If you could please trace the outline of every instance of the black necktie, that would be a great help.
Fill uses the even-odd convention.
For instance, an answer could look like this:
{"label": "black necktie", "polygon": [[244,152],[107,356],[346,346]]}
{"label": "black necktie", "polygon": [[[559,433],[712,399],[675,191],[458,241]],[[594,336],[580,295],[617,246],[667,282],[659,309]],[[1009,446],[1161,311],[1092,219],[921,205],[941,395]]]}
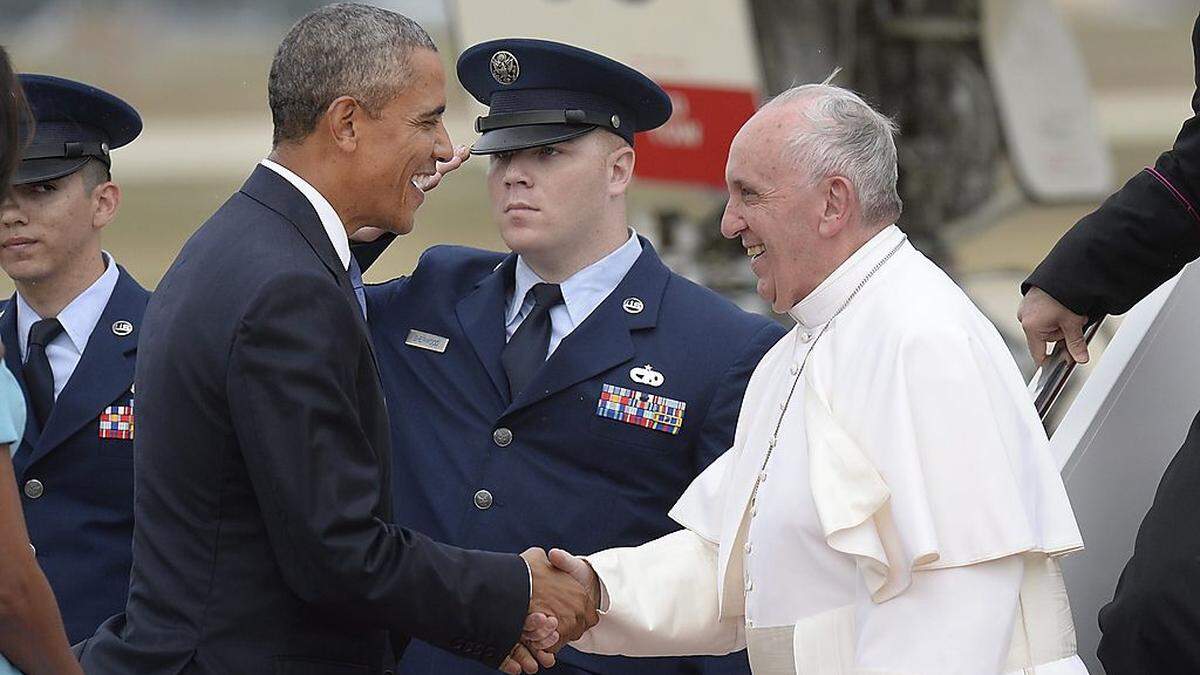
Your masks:
{"label": "black necktie", "polygon": [[511,399],[515,400],[518,394],[523,390],[547,359],[551,329],[549,310],[563,301],[560,288],[557,284],[539,283],[530,288],[535,300],[534,306],[505,346],[501,356],[502,364],[508,377]]}
{"label": "black necktie", "polygon": [[40,428],[44,426],[54,404],[54,393],[55,387],[53,374],[45,350],[46,345],[63,332],[63,325],[55,318],[39,320],[31,327],[28,339],[27,356],[22,372],[36,419]]}

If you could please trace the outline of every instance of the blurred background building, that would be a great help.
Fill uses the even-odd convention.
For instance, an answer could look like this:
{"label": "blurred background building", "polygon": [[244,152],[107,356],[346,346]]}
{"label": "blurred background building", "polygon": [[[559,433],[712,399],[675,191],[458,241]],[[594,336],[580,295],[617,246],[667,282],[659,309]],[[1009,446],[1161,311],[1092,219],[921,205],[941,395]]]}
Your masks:
{"label": "blurred background building", "polygon": [[[687,17],[660,10],[633,30],[596,22],[610,10],[634,12],[677,4],[667,0],[384,0],[377,3],[409,15],[429,29],[451,74],[457,53],[486,34],[477,17],[507,13],[526,36],[554,36],[625,59],[665,81],[709,73],[722,86],[722,72],[752,70],[757,99],[796,82],[821,81],[835,65],[845,69],[836,81],[859,90],[900,121],[902,186],[907,208],[900,224],[969,291],[1001,329],[1027,373],[1031,368],[1015,318],[1019,282],[1067,227],[1170,144],[1189,108],[1193,88],[1190,32],[1196,7],[1186,0],[777,0],[723,0],[691,4]],[[235,189],[269,148],[271,133],[265,83],[274,48],[294,21],[320,3],[313,0],[47,0],[0,0],[0,38],[21,70],[84,79],[124,97],[142,112],[146,128],[139,141],[114,153],[114,176],[125,191],[120,217],[106,231],[106,247],[143,282],[154,286],[191,232]],[[641,178],[633,191],[634,226],[658,242],[678,271],[718,287],[748,307],[756,305],[740,246],[725,246],[716,231],[724,193],[712,184]],[[1091,123],[1100,159],[1074,172],[1107,176],[1103,191],[1046,200],[1014,170],[1011,123],[1002,113],[1012,93],[1046,103],[1079,91],[1089,116],[1072,115],[1059,129],[1043,129],[1047,139]],[[418,226],[370,271],[368,282],[407,273],[426,246],[443,242],[502,248],[488,213],[483,181],[487,159],[475,158],[434,192],[418,214]],[[1023,88],[1019,78],[1000,93],[995,70],[980,47],[987,7],[1046,6],[1007,40],[1036,46],[1047,26],[1060,26],[1080,66],[1077,81]],[[470,143],[477,106],[450,76],[447,124],[456,143]],[[718,15],[716,34],[704,23],[704,13]],[[674,63],[659,54],[667,41],[672,44]],[[9,280],[0,278],[0,293],[12,292]],[[519,9],[542,4],[545,13]]]}

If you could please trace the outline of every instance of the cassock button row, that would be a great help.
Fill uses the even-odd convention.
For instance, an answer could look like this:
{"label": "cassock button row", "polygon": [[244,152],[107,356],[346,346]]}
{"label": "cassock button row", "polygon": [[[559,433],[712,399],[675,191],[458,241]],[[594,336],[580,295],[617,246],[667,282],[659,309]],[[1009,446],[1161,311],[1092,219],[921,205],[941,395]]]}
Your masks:
{"label": "cassock button row", "polygon": [[503,448],[510,445],[514,437],[512,431],[504,427],[496,429],[493,433],[493,442],[499,447]]}
{"label": "cassock button row", "polygon": [[30,479],[24,486],[24,494],[30,499],[39,499],[44,493],[44,486],[40,480],[36,479]]}
{"label": "cassock button row", "polygon": [[487,490],[483,489],[476,492],[473,499],[476,507],[480,510],[488,510],[493,504],[494,499],[492,494]]}

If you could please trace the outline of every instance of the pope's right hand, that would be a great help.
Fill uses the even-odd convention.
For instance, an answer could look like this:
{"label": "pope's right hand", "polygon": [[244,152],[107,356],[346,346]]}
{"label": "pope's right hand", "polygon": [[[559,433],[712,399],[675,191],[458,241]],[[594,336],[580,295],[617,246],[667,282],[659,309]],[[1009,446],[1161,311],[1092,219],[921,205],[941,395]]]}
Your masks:
{"label": "pope's right hand", "polygon": [[591,587],[579,582],[576,576],[553,565],[543,550],[539,548],[531,548],[521,554],[530,567],[533,582],[528,614],[543,614],[557,619],[557,630],[561,640],[549,651],[556,652],[567,643],[578,639],[599,620],[598,609],[598,596],[591,593]]}

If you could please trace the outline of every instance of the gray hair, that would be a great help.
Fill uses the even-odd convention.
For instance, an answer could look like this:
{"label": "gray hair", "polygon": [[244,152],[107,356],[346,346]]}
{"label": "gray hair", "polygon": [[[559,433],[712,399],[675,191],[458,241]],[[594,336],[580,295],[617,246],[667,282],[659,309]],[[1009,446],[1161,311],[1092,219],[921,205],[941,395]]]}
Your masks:
{"label": "gray hair", "polygon": [[809,103],[802,109],[801,116],[806,123],[795,129],[787,143],[786,149],[798,166],[808,170],[810,184],[829,176],[843,176],[852,183],[861,201],[864,221],[868,224],[887,224],[897,221],[902,210],[902,202],[897,191],[897,154],[894,138],[899,129],[892,120],[874,109],[853,91],[829,83],[799,85],[785,91],[767,104],[771,106],[804,100]]}
{"label": "gray hair", "polygon": [[400,92],[409,74],[408,57],[414,48],[437,49],[426,31],[413,20],[389,10],[355,3],[336,3],[316,9],[299,20],[284,38],[275,54],[268,81],[268,97],[274,125],[273,145],[302,139],[314,130],[317,122],[334,100],[342,96],[352,96],[373,117]]}

